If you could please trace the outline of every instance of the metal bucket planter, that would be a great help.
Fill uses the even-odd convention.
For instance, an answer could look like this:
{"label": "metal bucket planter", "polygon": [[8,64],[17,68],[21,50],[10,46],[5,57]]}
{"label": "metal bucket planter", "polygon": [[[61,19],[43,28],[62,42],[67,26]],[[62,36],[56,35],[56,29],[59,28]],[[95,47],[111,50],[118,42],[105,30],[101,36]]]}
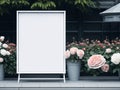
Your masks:
{"label": "metal bucket planter", "polygon": [[0,81],[4,79],[4,71],[3,64],[0,64]]}
{"label": "metal bucket planter", "polygon": [[118,77],[120,81],[120,69],[118,69]]}
{"label": "metal bucket planter", "polygon": [[73,62],[67,61],[67,67],[68,79],[71,81],[78,81],[80,77],[80,62]]}

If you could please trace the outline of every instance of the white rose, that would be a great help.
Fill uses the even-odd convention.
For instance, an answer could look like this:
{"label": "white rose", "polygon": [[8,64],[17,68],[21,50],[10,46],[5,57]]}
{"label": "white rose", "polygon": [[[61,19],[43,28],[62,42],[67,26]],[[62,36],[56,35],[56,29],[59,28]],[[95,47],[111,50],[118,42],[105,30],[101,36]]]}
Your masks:
{"label": "white rose", "polygon": [[117,51],[119,48],[120,47],[116,47]]}
{"label": "white rose", "polygon": [[116,53],[112,55],[111,58],[111,62],[117,65],[120,63],[120,53]]}
{"label": "white rose", "polygon": [[10,55],[11,53],[8,51],[6,51],[6,55]]}
{"label": "white rose", "polygon": [[111,48],[107,48],[106,51],[106,53],[111,53],[112,52]]}
{"label": "white rose", "polygon": [[5,56],[6,54],[7,56],[7,53],[5,49],[1,49],[0,51],[1,55]]}
{"label": "white rose", "polygon": [[3,62],[3,58],[0,57],[0,62]]}
{"label": "white rose", "polygon": [[4,41],[5,37],[3,36],[1,36],[0,39],[2,41]]}
{"label": "white rose", "polygon": [[4,48],[8,48],[8,45],[7,44],[3,44],[2,47]]}

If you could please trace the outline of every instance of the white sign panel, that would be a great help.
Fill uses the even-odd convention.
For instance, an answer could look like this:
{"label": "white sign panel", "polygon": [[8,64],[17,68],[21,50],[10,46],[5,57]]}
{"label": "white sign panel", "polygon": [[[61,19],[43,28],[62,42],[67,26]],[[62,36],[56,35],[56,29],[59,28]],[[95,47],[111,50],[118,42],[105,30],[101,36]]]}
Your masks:
{"label": "white sign panel", "polygon": [[45,74],[50,73],[55,73],[64,74],[65,72],[65,61],[64,57],[65,45],[65,11],[17,11],[17,73],[20,74],[24,74],[33,73],[37,74],[37,73],[41,74],[41,73]]}

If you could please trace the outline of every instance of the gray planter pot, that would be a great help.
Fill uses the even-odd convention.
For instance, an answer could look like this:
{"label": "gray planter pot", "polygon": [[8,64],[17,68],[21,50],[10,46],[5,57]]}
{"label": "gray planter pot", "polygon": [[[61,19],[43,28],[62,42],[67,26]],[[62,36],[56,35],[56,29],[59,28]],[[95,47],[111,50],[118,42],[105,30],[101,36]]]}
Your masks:
{"label": "gray planter pot", "polygon": [[4,71],[3,64],[0,64],[0,80],[3,80],[4,78]]}
{"label": "gray planter pot", "polygon": [[80,65],[81,67],[80,62],[73,62],[67,61],[67,67],[68,79],[72,81],[78,81],[80,77]]}
{"label": "gray planter pot", "polygon": [[118,69],[118,77],[120,81],[120,69]]}

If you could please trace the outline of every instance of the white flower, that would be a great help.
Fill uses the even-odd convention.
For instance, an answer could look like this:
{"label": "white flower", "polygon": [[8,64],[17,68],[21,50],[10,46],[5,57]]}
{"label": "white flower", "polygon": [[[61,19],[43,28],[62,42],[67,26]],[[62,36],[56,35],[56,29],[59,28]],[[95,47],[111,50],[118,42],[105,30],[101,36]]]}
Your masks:
{"label": "white flower", "polygon": [[0,51],[1,55],[5,56],[6,54],[7,56],[7,51],[5,49],[1,49]]}
{"label": "white flower", "polygon": [[81,59],[82,59],[84,55],[84,51],[79,49],[78,51],[77,49],[77,56]]}
{"label": "white flower", "polygon": [[73,55],[77,53],[78,48],[74,47],[70,48],[70,52],[72,56]]}
{"label": "white flower", "polygon": [[111,48],[107,48],[105,52],[107,53],[111,53],[112,52]]}
{"label": "white flower", "polygon": [[2,46],[4,48],[8,48],[8,45],[4,43]]}
{"label": "white flower", "polygon": [[3,62],[3,58],[0,57],[0,62]]}
{"label": "white flower", "polygon": [[65,57],[67,60],[70,56],[70,51],[68,50],[66,51],[65,52]]}
{"label": "white flower", "polygon": [[3,36],[1,36],[0,39],[2,41],[4,41],[5,37]]}
{"label": "white flower", "polygon": [[111,57],[111,62],[117,65],[120,63],[120,53],[114,53]]}
{"label": "white flower", "polygon": [[116,47],[117,51],[119,48],[120,47]]}
{"label": "white flower", "polygon": [[10,55],[11,53],[8,51],[6,51],[6,55]]}

